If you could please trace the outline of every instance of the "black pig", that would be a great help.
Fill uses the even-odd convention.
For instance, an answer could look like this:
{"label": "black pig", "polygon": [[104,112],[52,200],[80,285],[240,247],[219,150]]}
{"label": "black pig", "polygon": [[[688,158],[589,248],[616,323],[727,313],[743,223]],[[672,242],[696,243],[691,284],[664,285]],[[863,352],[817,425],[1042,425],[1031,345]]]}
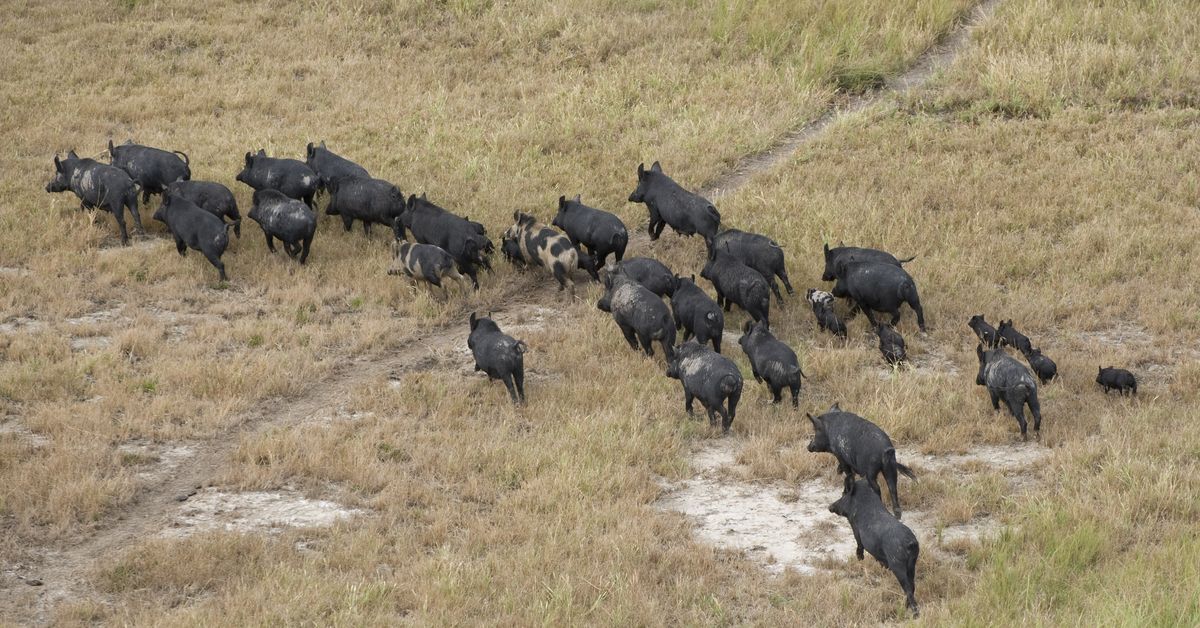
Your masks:
{"label": "black pig", "polygon": [[681,381],[685,399],[685,409],[690,416],[693,412],[693,400],[698,398],[708,413],[710,425],[716,426],[718,413],[722,418],[721,426],[724,433],[728,433],[736,414],[736,408],[743,389],[743,378],[735,363],[729,359],[692,340],[682,344],[668,363],[667,376]]}
{"label": "black pig", "polygon": [[981,342],[985,347],[994,348],[999,346],[1000,336],[995,328],[986,322],[984,315],[980,314],[971,317],[968,323],[968,327],[973,330]]}
{"label": "black pig", "polygon": [[760,382],[764,381],[772,395],[772,403],[780,404],[782,390],[787,387],[791,393],[793,409],[797,407],[801,388],[801,379],[804,375],[795,352],[788,346],[774,337],[764,324],[746,321],[739,344],[749,359],[755,380]]}
{"label": "black pig", "polygon": [[977,345],[977,355],[980,365],[976,380],[977,385],[986,386],[994,409],[999,410],[999,400],[1003,397],[1011,413],[1018,422],[1023,440],[1027,438],[1027,422],[1024,415],[1024,407],[1027,403],[1034,418],[1034,430],[1040,432],[1041,416],[1037,393],[1037,383],[1028,369],[1006,353],[1003,348],[996,348],[985,352],[982,345]]}
{"label": "black pig", "polygon": [[655,259],[642,257],[631,257],[615,264],[610,272],[623,274],[639,283],[658,296],[671,296],[675,286],[675,276],[667,266]]}
{"label": "black pig", "polygon": [[604,277],[605,292],[597,303],[597,308],[612,315],[630,346],[636,351],[639,341],[647,356],[653,356],[652,341],[659,341],[668,360],[673,356],[676,333],[671,314],[663,301],[643,286],[625,275],[608,273]]}
{"label": "black pig", "polygon": [[442,248],[454,258],[459,271],[471,279],[473,287],[478,289],[478,268],[491,269],[487,255],[493,248],[482,225],[451,213],[431,202],[423,194],[419,197],[411,194],[406,203],[405,210],[393,225],[396,238],[406,239],[406,228],[412,231],[413,239],[422,244],[431,244]]}
{"label": "black pig", "polygon": [[1043,354],[1040,349],[1034,349],[1025,355],[1025,356],[1033,372],[1036,373],[1041,383],[1046,384],[1055,378],[1057,374],[1057,367],[1053,360]]}
{"label": "black pig", "polygon": [[332,182],[346,178],[370,178],[369,173],[365,168],[327,149],[324,140],[318,146],[310,142],[306,148],[306,159],[305,163],[318,177],[318,184],[320,189],[327,189]]}
{"label": "black pig", "polygon": [[901,260],[897,259],[894,255],[877,249],[841,246],[832,249],[825,243],[824,250],[825,265],[822,275],[822,281],[833,281],[836,277],[840,266],[855,262],[877,262],[896,266],[900,266],[913,260],[916,256]]}
{"label": "black pig", "polygon": [[246,152],[244,169],[235,178],[255,190],[270,189],[279,191],[290,198],[301,200],[310,208],[314,208],[313,201],[319,182],[317,175],[303,162],[294,159],[272,158],[267,156],[264,150],[260,149],[256,155]]}
{"label": "black pig", "polygon": [[767,282],[759,273],[743,263],[723,249],[712,249],[709,253],[708,259],[701,273],[702,277],[712,282],[716,290],[718,303],[728,312],[735,303],[748,313],[754,321],[769,325],[770,292]]}
{"label": "black pig", "polygon": [[871,421],[852,413],[842,411],[838,404],[834,404],[826,413],[816,417],[807,415],[814,427],[814,435],[807,450],[814,453],[825,452],[833,454],[838,464],[838,473],[845,474],[844,491],[850,491],[856,473],[864,478],[874,493],[880,494],[877,476],[882,473],[888,486],[892,501],[893,511],[897,519],[902,518],[897,487],[898,473],[916,480],[915,474],[906,466],[897,462],[894,445],[886,433]]}
{"label": "black pig", "polygon": [[271,189],[255,190],[252,207],[247,217],[257,222],[263,230],[269,250],[275,253],[274,238],[278,238],[282,241],[285,251],[293,260],[298,254],[301,265],[306,262],[315,233],[317,222],[315,214],[301,201],[291,198],[276,190]]}
{"label": "black pig", "polygon": [[558,202],[558,212],[551,224],[565,232],[576,247],[583,246],[594,260],[593,269],[597,271],[605,265],[607,256],[613,253],[615,262],[620,262],[624,255],[628,241],[628,233],[626,227],[618,217],[610,213],[583,205],[579,195],[569,201],[561,195]]}
{"label": "black pig", "polygon": [[882,565],[895,575],[906,597],[906,606],[916,618],[920,615],[915,596],[915,569],[919,554],[919,544],[914,534],[905,524],[888,514],[879,496],[860,480],[853,484],[846,493],[829,507],[829,512],[848,518],[857,545],[856,555],[859,560],[864,559],[864,549]]}
{"label": "black pig", "polygon": [[735,229],[721,231],[714,239],[711,248],[719,249],[724,247],[735,257],[761,274],[768,282],[769,286],[779,302],[784,303],[776,281],[776,276],[782,281],[789,295],[795,294],[786,272],[783,248],[773,240],[765,236]]}
{"label": "black pig", "polygon": [[915,282],[900,266],[875,262],[852,262],[838,265],[838,272],[832,294],[836,297],[847,297],[855,304],[850,312],[864,311],[873,328],[878,324],[872,312],[884,312],[892,315],[890,325],[895,326],[900,320],[899,306],[906,303],[915,311],[919,328],[922,332],[926,331],[924,316]]}
{"label": "black pig", "polygon": [[92,159],[80,158],[72,150],[64,160],[54,156],[55,176],[46,186],[46,192],[55,193],[71,190],[80,200],[82,209],[98,208],[112,213],[118,225],[122,244],[128,246],[128,236],[123,212],[128,208],[139,234],[144,232],[138,209],[138,187],[125,171],[110,165],[102,164]]}
{"label": "black pig", "polygon": [[1029,353],[1032,349],[1030,339],[1014,328],[1012,319],[1006,321],[1001,321],[997,331],[1000,346],[1011,346],[1015,348],[1023,354]]}
{"label": "black pig", "polygon": [[876,325],[875,330],[879,339],[879,350],[888,363],[894,365],[898,364],[906,360],[906,348],[904,338],[893,327],[880,323]]}
{"label": "black pig", "polygon": [[225,186],[219,183],[206,181],[186,180],[172,183],[168,185],[164,193],[175,195],[190,201],[205,210],[220,218],[229,220],[234,226],[234,232],[240,239],[240,223],[241,217],[234,194]]}
{"label": "black pig", "polygon": [[330,194],[330,199],[325,212],[328,215],[340,215],[345,231],[350,232],[354,220],[361,220],[364,234],[369,236],[371,224],[379,224],[391,229],[405,209],[406,201],[399,188],[385,180],[366,177],[343,177],[332,179],[326,184]]}
{"label": "black pig", "polygon": [[674,287],[671,294],[671,306],[676,328],[684,331],[682,340],[686,341],[694,335],[700,344],[706,344],[711,341],[716,352],[720,354],[724,323],[724,316],[720,306],[695,284],[695,277],[684,278],[677,275]]}
{"label": "black pig", "polygon": [[1098,374],[1096,382],[1102,386],[1106,395],[1112,390],[1116,390],[1121,394],[1129,393],[1135,395],[1137,394],[1137,382],[1135,377],[1130,371],[1119,368],[1115,368],[1111,367],[1099,367]]}
{"label": "black pig", "polygon": [[475,371],[484,371],[490,381],[498,379],[504,383],[514,403],[520,404],[525,402],[523,359],[523,355],[527,350],[525,343],[504,334],[491,318],[477,318],[473,312],[469,317],[470,331],[468,338],[468,346],[472,351],[475,362]]}
{"label": "black pig", "polygon": [[170,195],[165,195],[162,203],[152,218],[165,223],[175,240],[178,253],[184,257],[188,248],[200,251],[213,266],[217,268],[221,282],[227,280],[226,268],[221,258],[228,244],[228,229],[234,227],[236,223],[227,223],[188,200]]}
{"label": "black pig", "polygon": [[706,243],[710,243],[720,227],[720,214],[710,201],[683,188],[663,172],[660,164],[656,160],[649,171],[640,163],[637,170],[638,184],[635,190],[629,197],[629,202],[646,204],[649,211],[649,223],[648,230],[651,240],[657,240],[666,225],[671,226],[676,232],[686,236],[700,234]]}
{"label": "black pig", "polygon": [[190,180],[191,176],[189,159],[185,153],[178,151],[169,151],[137,144],[127,141],[123,145],[115,146],[110,139],[107,145],[112,165],[126,171],[132,179],[142,187],[142,203],[148,203],[151,194],[162,194],[168,185],[172,183]]}

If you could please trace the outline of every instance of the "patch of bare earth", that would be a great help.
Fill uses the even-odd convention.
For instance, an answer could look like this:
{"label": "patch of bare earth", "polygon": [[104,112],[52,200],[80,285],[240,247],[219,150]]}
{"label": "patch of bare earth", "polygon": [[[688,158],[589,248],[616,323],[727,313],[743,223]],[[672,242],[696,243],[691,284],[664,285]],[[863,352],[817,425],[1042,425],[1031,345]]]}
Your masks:
{"label": "patch of bare earth", "polygon": [[340,521],[362,514],[362,510],[345,507],[333,501],[309,499],[293,490],[239,492],[225,491],[214,488],[205,488],[181,503],[177,510],[170,514],[166,526],[159,534],[164,537],[181,538],[200,532],[218,530],[247,533],[274,533],[286,528],[305,528],[330,526]]}
{"label": "patch of bare earth", "polygon": [[[847,520],[828,512],[828,507],[841,496],[841,483],[819,478],[792,484],[780,481],[755,482],[736,479],[738,441],[730,438],[706,443],[692,456],[693,476],[677,483],[663,482],[664,493],[654,505],[663,510],[682,513],[691,519],[697,540],[720,549],[738,551],[776,575],[790,569],[806,574],[815,573],[854,554],[855,543]],[[1032,480],[1031,469],[1050,452],[1044,447],[1028,444],[1014,447],[983,446],[944,456],[931,456],[908,451],[899,452],[900,459],[915,469],[964,475],[996,470],[1008,477],[1013,491],[1023,490]],[[904,521],[913,530],[925,551],[939,551],[943,546],[975,542],[999,532],[1003,523],[987,516],[963,523],[943,524],[936,515],[918,510],[905,510]]]}

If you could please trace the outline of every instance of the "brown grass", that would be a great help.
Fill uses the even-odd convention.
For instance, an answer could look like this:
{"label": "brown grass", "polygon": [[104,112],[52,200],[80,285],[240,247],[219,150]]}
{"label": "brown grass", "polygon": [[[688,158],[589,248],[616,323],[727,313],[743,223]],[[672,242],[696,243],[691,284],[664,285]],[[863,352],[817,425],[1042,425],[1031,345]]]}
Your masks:
{"label": "brown grass", "polygon": [[[297,156],[307,141],[321,138],[382,176],[499,230],[515,207],[548,217],[554,197],[576,193],[638,226],[645,210],[625,203],[638,161],[658,159],[693,188],[821,110],[834,90],[897,71],[936,38],[967,3],[852,3],[836,16],[828,3],[793,3],[788,21],[741,3],[399,2],[193,5],[159,2],[82,7],[23,6],[0,30],[9,57],[0,74],[11,85],[0,126],[12,145],[0,159],[0,265],[30,271],[0,276],[0,323],[33,320],[0,335],[0,397],[6,421],[32,432],[0,432],[0,558],[41,568],[95,530],[112,529],[152,486],[136,474],[148,464],[117,449],[131,439],[229,446],[208,481],[232,489],[297,489],[372,513],[331,528],[260,536],[216,533],[175,540],[147,538],[77,565],[83,592],[41,617],[67,623],[198,624],[864,624],[906,617],[893,579],[872,563],[838,563],[829,575],[768,577],[753,562],[694,543],[686,520],[656,511],[657,477],[686,478],[689,444],[717,435],[684,415],[677,383],[662,376],[662,363],[630,352],[587,286],[573,303],[534,287],[550,278],[499,269],[479,292],[443,300],[386,275],[388,242],[322,224],[307,268],[270,256],[250,223],[225,258],[233,280],[224,287],[199,255],[180,259],[161,238],[116,249],[111,217],[89,221],[71,199],[42,192],[54,149],[97,153],[110,135],[189,151],[196,176],[231,183],[245,149]],[[887,374],[860,320],[846,345],[821,334],[798,298],[775,317],[777,334],[796,346],[807,374],[801,409],[817,412],[835,401],[880,423],[900,443],[934,454],[1014,441],[1015,421],[994,414],[977,386],[968,316],[1011,317],[1057,361],[1064,379],[1042,389],[1045,445],[1054,449],[1029,491],[1012,491],[1002,474],[927,471],[905,490],[905,508],[931,511],[944,524],[989,514],[1015,526],[994,542],[949,557],[923,552],[918,595],[932,623],[1197,623],[1197,473],[1195,306],[1197,155],[1188,142],[1200,120],[1186,107],[1192,51],[1186,4],[1143,8],[1011,0],[979,35],[979,48],[927,90],[842,122],[784,167],[721,199],[726,223],[769,234],[785,247],[796,289],[818,285],[823,239],[911,254],[932,330],[918,337],[909,313],[901,325],[915,362],[941,366]],[[830,463],[803,450],[811,431],[802,414],[765,405],[766,391],[750,380],[734,430],[751,477],[792,481],[829,474]],[[468,311],[491,308],[529,344],[529,406],[511,407],[502,388],[470,373],[462,321]],[[1131,366],[1144,383],[1137,399],[1105,397],[1091,384],[1096,361]],[[700,242],[671,236],[634,246],[684,272],[699,271]],[[36,617],[12,589],[0,605],[14,622]],[[109,345],[73,350],[71,337],[108,337]],[[395,376],[370,366],[403,356]],[[562,313],[537,324],[531,304]],[[1016,99],[1037,115],[1009,115]],[[1069,80],[1082,62],[1093,80]]]}

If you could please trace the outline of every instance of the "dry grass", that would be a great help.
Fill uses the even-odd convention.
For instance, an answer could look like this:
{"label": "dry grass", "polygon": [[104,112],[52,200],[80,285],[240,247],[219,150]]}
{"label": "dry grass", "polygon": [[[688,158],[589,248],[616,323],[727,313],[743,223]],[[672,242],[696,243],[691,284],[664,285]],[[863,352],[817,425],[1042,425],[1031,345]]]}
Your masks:
{"label": "dry grass", "polygon": [[[69,16],[52,7],[24,6],[0,30],[11,56],[0,77],[11,84],[0,125],[13,147],[0,158],[0,265],[31,271],[0,276],[0,321],[24,325],[0,335],[0,399],[7,420],[49,441],[0,432],[0,558],[27,562],[117,518],[139,495],[145,461],[117,449],[127,440],[217,442],[244,422],[266,421],[233,439],[213,482],[234,489],[296,488],[373,513],[333,528],[259,537],[217,533],[178,540],[148,539],[84,567],[95,595],[58,606],[57,621],[169,625],[236,624],[864,624],[905,617],[892,577],[872,564],[838,563],[830,575],[769,577],[751,562],[695,544],[684,519],[656,511],[657,477],[686,478],[688,446],[716,434],[684,416],[677,382],[662,377],[662,363],[630,352],[587,288],[576,302],[547,303],[562,315],[540,323],[515,308],[498,316],[530,345],[529,406],[512,408],[502,388],[470,374],[464,342],[420,344],[473,309],[539,302],[547,294],[506,268],[485,278],[483,291],[442,301],[385,275],[387,242],[322,224],[308,268],[269,256],[251,224],[226,259],[233,281],[224,287],[198,255],[181,260],[161,239],[116,250],[110,217],[91,226],[70,199],[42,193],[53,149],[99,150],[108,135],[189,150],[196,176],[231,183],[243,151],[259,147],[293,156],[315,138],[398,183],[499,230],[514,207],[548,214],[557,195],[576,192],[638,226],[645,210],[625,203],[637,161],[657,159],[693,187],[825,106],[835,85],[851,90],[904,66],[968,3],[492,2],[459,1],[199,5],[158,2],[87,8]],[[795,344],[807,374],[802,409],[822,410],[835,401],[881,423],[898,442],[935,454],[1014,441],[1015,421],[993,414],[979,388],[967,317],[1012,318],[1057,361],[1064,378],[1043,390],[1044,444],[1055,449],[1032,491],[1011,491],[1004,477],[983,469],[965,478],[930,469],[905,489],[905,504],[951,524],[987,513],[1017,526],[995,542],[951,556],[923,552],[917,594],[931,623],[1197,623],[1197,508],[1196,337],[1197,152],[1190,147],[1200,116],[1181,105],[1194,90],[1187,4],[1142,7],[1008,0],[968,57],[928,90],[840,124],[790,163],[721,201],[727,223],[770,234],[785,246],[796,289],[818,285],[823,238],[911,254],[932,330],[920,338],[908,312],[901,326],[919,369],[887,375],[860,320],[846,345],[821,335],[798,298],[777,317],[777,334]],[[830,463],[804,451],[811,430],[801,414],[765,405],[766,390],[750,381],[734,430],[753,478],[790,480],[830,475]],[[1091,384],[1096,362],[1128,364],[1145,382],[1138,399],[1105,398]],[[699,270],[700,242],[667,236],[647,250],[681,271]],[[414,348],[424,356],[396,375],[366,370],[345,390],[329,383]],[[1026,118],[992,105],[1015,94],[1038,113]],[[107,337],[109,344],[73,349],[72,337]],[[1113,59],[1154,59],[1125,74]],[[1094,79],[1068,80],[1085,61]]]}

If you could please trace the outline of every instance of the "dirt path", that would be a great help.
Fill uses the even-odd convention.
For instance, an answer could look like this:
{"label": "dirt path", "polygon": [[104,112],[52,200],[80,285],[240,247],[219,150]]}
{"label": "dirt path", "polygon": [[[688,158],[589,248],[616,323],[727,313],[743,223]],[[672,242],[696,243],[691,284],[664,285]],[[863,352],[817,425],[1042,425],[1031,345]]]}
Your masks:
{"label": "dirt path", "polygon": [[[65,547],[30,549],[30,565],[6,566],[0,580],[0,619],[20,625],[47,625],[58,603],[96,596],[87,579],[98,562],[161,532],[180,507],[180,499],[211,483],[221,473],[240,440],[253,433],[300,424],[317,415],[327,414],[344,402],[359,385],[393,373],[421,368],[431,351],[449,349],[463,343],[467,332],[459,325],[426,330],[419,341],[380,361],[348,362],[302,396],[291,400],[263,402],[245,414],[236,428],[187,449],[172,462],[172,467],[142,487],[136,501],[94,532]],[[938,70],[949,65],[969,43],[970,26],[989,16],[1000,0],[983,0],[934,47],[916,60],[911,68],[881,88],[855,97],[786,135],[770,150],[743,158],[730,172],[705,185],[699,192],[713,200],[746,185],[752,177],[784,162],[804,144],[816,138],[840,118],[863,110],[886,98],[923,85]],[[548,286],[530,279],[517,280],[491,309],[501,319],[536,300],[550,308],[556,307]],[[642,231],[633,243],[643,247],[649,242]],[[520,294],[522,303],[510,302]]]}
{"label": "dirt path", "polygon": [[968,46],[973,27],[991,16],[1000,0],[983,0],[965,13],[964,17],[934,46],[923,54],[902,74],[886,81],[883,87],[850,98],[839,106],[834,106],[814,120],[784,135],[775,146],[765,151],[744,157],[727,173],[708,183],[699,190],[700,194],[713,201],[744,186],[756,175],[775,168],[789,158],[803,145],[817,138],[840,119],[862,111],[896,94],[901,94],[924,85],[940,70],[949,66]]}

